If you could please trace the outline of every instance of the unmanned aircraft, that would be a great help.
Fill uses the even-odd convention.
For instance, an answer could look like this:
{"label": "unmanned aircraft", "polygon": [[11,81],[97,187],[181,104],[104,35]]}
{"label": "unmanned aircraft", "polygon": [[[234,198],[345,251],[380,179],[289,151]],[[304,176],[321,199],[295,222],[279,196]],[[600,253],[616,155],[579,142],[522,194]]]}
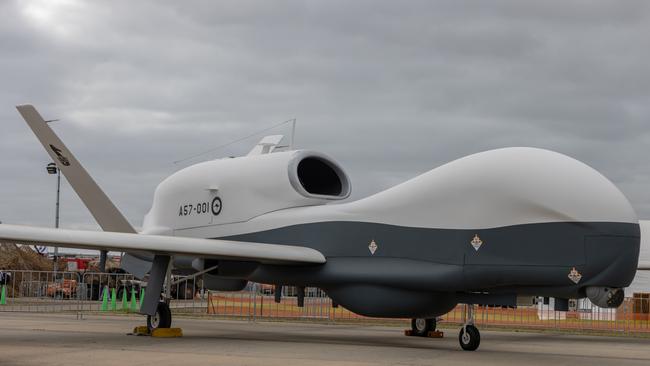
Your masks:
{"label": "unmanned aircraft", "polygon": [[568,299],[587,298],[600,307],[619,307],[638,267],[641,225],[629,201],[613,183],[588,165],[567,156],[543,149],[519,147],[491,150],[455,160],[384,191],[356,201],[339,202],[350,196],[351,183],[343,168],[327,154],[308,150],[280,151],[278,135],[265,138],[246,156],[203,161],[174,173],[159,184],[140,232],[136,231],[31,105],[20,105],[17,109],[104,231],[96,232],[0,224],[0,240],[4,242],[127,252],[121,265],[128,271],[140,277],[149,272],[148,288],[140,309],[151,329],[170,327],[172,321],[167,299],[161,294],[169,267],[203,273],[206,289],[239,291],[250,281],[283,286],[298,286],[299,302],[306,286],[322,288],[336,303],[358,314],[372,317],[412,318],[412,333],[423,336],[436,329],[436,318],[452,310],[458,304],[468,304],[466,320],[458,335],[463,350],[477,350],[481,336],[473,321],[473,305],[517,306],[518,297],[555,297],[555,310],[568,310]]}

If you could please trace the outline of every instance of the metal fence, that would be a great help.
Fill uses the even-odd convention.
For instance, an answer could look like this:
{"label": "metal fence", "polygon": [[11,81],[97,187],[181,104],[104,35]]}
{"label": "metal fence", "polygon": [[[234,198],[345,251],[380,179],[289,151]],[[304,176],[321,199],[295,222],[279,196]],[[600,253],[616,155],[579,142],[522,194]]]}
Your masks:
{"label": "metal fence", "polygon": [[[574,330],[631,333],[650,333],[650,294],[635,294],[635,297],[628,297],[620,307],[615,309],[599,308],[586,299],[571,301],[570,311],[554,311],[553,299],[545,304],[541,299],[536,305],[513,307],[475,306],[474,323],[484,327],[500,327],[520,329],[541,329]],[[332,322],[405,323],[410,319],[383,319],[364,317],[335,304],[322,290],[314,288],[306,289],[304,306],[299,308],[297,298],[292,294],[291,287],[284,287],[281,301],[277,304],[271,286],[251,284],[242,292],[209,292],[207,300],[207,313],[215,316],[241,318],[252,320],[263,319],[286,319],[309,320]],[[464,322],[465,305],[458,305],[450,312],[438,318],[439,325],[459,325]]]}
{"label": "metal fence", "polygon": [[[67,312],[76,313],[78,318],[89,312],[138,312],[143,297],[146,291],[146,282],[136,280],[132,274],[112,273],[65,272],[14,270],[0,270],[0,312]],[[207,307],[206,292],[201,286],[201,280],[193,277],[178,277],[174,276],[170,287],[171,307],[178,312],[206,312]]]}
{"label": "metal fence", "polygon": [[[89,312],[115,312],[119,313],[138,312],[141,300],[146,291],[146,283],[135,279],[132,275],[124,274],[0,270],[0,311],[41,312],[68,312],[77,314],[78,318]],[[404,323],[409,319],[378,319],[361,316],[333,303],[322,290],[315,288],[306,288],[303,306],[299,306],[295,288],[285,286],[279,303],[275,303],[274,286],[251,283],[242,291],[234,292],[206,291],[203,287],[201,277],[172,277],[170,292],[170,305],[174,313],[197,313],[209,316],[245,319],[253,321],[260,319],[287,319],[332,322]],[[587,300],[571,300],[570,311],[554,311],[552,302],[545,304],[541,301],[533,306],[520,306],[515,308],[476,306],[474,318],[478,326],[532,329],[581,330],[626,333],[650,333],[650,294],[645,293],[626,298],[622,306],[616,309],[604,309],[593,305]],[[464,305],[460,305],[437,320],[443,325],[462,324],[464,317]]]}
{"label": "metal fence", "polygon": [[0,311],[58,312],[63,311],[78,311],[77,292],[77,286],[80,280],[79,274],[75,272],[26,271],[0,271]]}

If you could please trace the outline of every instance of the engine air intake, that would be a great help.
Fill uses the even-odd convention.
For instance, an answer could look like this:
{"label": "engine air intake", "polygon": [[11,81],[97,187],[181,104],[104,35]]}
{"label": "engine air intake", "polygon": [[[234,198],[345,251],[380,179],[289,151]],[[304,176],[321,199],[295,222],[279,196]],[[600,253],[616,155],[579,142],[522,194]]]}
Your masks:
{"label": "engine air intake", "polygon": [[350,193],[350,185],[348,177],[339,165],[331,159],[319,153],[301,151],[290,166],[290,179],[294,189],[304,196],[312,198],[339,199],[343,199],[348,197]]}
{"label": "engine air intake", "polygon": [[341,180],[335,170],[325,162],[315,157],[309,157],[300,161],[298,165],[298,177],[301,184],[307,192],[314,194],[339,196],[342,191],[342,185]]}

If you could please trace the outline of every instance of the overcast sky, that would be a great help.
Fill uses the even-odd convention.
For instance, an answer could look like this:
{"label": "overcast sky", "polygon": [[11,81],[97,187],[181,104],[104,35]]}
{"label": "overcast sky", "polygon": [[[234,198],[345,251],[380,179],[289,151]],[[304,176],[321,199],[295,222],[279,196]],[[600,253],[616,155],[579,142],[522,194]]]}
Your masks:
{"label": "overcast sky", "polygon": [[[602,172],[626,194],[641,217],[650,218],[650,69],[650,1],[406,1],[122,1],[28,0],[0,2],[0,157],[0,220],[7,223],[54,225],[55,178],[46,174],[47,155],[15,110],[15,104],[34,103],[46,119],[61,119],[52,126],[134,225],[140,226],[158,182],[182,166],[172,162],[294,117],[298,119],[296,146],[326,152],[338,160],[351,174],[354,198],[366,196],[464,155],[498,147],[533,146],[556,150],[583,161]],[[65,182],[62,191],[61,226],[96,229],[95,222]],[[202,158],[245,154],[261,135]],[[286,126],[273,132],[288,133]]]}

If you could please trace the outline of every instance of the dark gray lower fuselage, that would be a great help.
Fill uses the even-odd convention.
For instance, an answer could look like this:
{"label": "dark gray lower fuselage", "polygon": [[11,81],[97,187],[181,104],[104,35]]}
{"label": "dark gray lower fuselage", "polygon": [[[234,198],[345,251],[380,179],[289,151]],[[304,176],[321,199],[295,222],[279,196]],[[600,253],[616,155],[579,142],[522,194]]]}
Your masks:
{"label": "dark gray lower fuselage", "polygon": [[[300,224],[264,231],[226,237],[222,239],[290,245],[308,246],[322,252],[328,260],[326,264],[294,267],[265,265],[256,266],[245,278],[253,281],[275,284],[319,287],[325,289],[334,300],[356,312],[372,316],[433,316],[442,314],[462,299],[463,294],[478,293],[550,296],[565,298],[584,297],[584,289],[589,286],[627,287],[635,275],[639,252],[640,233],[639,224],[600,222],[563,222],[527,224],[476,230],[416,228],[373,223],[337,221]],[[567,276],[574,267],[581,277],[577,284]],[[482,244],[476,249],[471,243],[476,235]],[[369,246],[372,241],[377,245],[375,252],[371,253]]]}

